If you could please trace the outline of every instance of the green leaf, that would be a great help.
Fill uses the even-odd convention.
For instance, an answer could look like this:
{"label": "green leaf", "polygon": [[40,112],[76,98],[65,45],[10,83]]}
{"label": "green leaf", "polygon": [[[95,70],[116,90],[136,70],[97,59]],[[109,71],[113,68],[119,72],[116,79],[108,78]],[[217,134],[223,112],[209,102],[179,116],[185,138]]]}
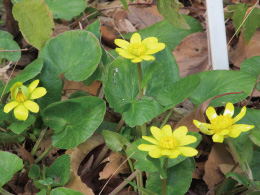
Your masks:
{"label": "green leaf", "polygon": [[153,158],[148,155],[147,158],[156,168],[158,172],[159,173],[161,178],[163,179],[167,178],[166,172],[164,170],[162,164],[161,166],[161,162],[160,159],[156,158]]}
{"label": "green leaf", "polygon": [[43,114],[43,119],[45,124],[49,126],[54,130],[53,141],[53,145],[59,148],[68,149],[73,148],[83,142],[91,136],[98,127],[102,121],[105,113],[106,107],[104,101],[98,98],[94,97],[81,97],[60,102],[49,105],[46,109]]}
{"label": "green leaf", "polygon": [[58,18],[66,20],[70,20],[75,16],[81,15],[79,14],[82,13],[87,6],[87,2],[86,2],[83,0],[72,0],[74,1],[68,0],[45,0],[45,2],[48,6],[53,16],[53,18],[58,19]]}
{"label": "green leaf", "polygon": [[177,0],[157,0],[157,6],[158,10],[163,16],[166,19],[175,27],[184,29],[188,29],[190,28],[186,21],[185,20],[179,13],[179,9],[183,7],[183,5]]}
{"label": "green leaf", "polygon": [[229,172],[230,173],[226,173],[226,177],[229,178],[227,177],[232,177],[236,179],[239,183],[243,184],[243,185],[248,187],[252,185],[251,180],[249,179],[245,176],[237,173]]}
{"label": "green leaf", "polygon": [[255,151],[254,151],[252,160],[251,161],[249,165],[253,174],[253,176],[254,180],[258,180],[259,182],[260,178],[260,168],[259,170],[260,164],[260,153],[259,149]]}
{"label": "green leaf", "polygon": [[[167,194],[170,195],[178,195],[185,194],[188,190],[190,186],[192,180],[193,168],[192,164],[189,158],[188,158],[177,165],[172,167],[168,169],[167,174]],[[158,194],[161,194],[161,183],[161,179],[159,174],[157,173],[152,173],[148,178],[146,182],[146,188],[149,190]]]}
{"label": "green leaf", "polygon": [[65,154],[57,158],[54,162],[49,168],[47,172],[47,177],[51,177],[55,180],[62,186],[66,184],[68,182],[70,174],[70,161],[71,159],[69,155],[67,154]]}
{"label": "green leaf", "polygon": [[249,137],[242,148],[242,153],[241,158],[243,162],[248,162],[249,164],[253,156],[253,145],[250,139]]}
{"label": "green leaf", "polygon": [[10,181],[14,174],[23,168],[23,163],[22,159],[21,159],[15,155],[9,152],[1,151],[0,152],[0,176],[1,174],[0,181],[0,187],[1,187],[7,183],[9,181]]}
{"label": "green leaf", "polygon": [[41,191],[36,194],[37,195],[46,195],[46,189],[42,189]]}
{"label": "green leaf", "polygon": [[109,148],[110,149],[113,151],[117,151],[118,152],[122,150],[124,146],[130,147],[129,146],[131,145],[129,141],[120,134],[118,133],[106,130],[105,129],[102,133],[103,136],[105,140],[106,144]]}
{"label": "green leaf", "polygon": [[53,19],[48,7],[42,0],[23,0],[23,3],[16,3],[13,7],[13,14],[14,18],[18,21],[19,28],[21,31],[25,39],[33,46],[40,50],[45,45],[46,41],[50,38],[53,31],[52,30],[54,27]]}
{"label": "green leaf", "polygon": [[[241,69],[240,70],[248,73],[252,75],[253,77],[258,78],[258,77],[260,74],[260,56],[255,56],[250,58],[249,58],[242,62],[241,67]],[[258,82],[257,89],[260,90],[260,85]]]}
{"label": "green leaf", "polygon": [[72,99],[81,97],[90,96],[90,94],[88,92],[84,91],[78,91],[74,92],[74,93],[70,95],[69,99]]}
{"label": "green leaf", "polygon": [[145,70],[144,75],[143,82],[142,80],[141,87],[143,90],[144,86],[145,88],[148,82],[152,77],[153,74],[159,69],[160,65],[160,63],[156,61],[152,62],[150,65],[149,64]]}
{"label": "green leaf", "polygon": [[[7,32],[3,31],[0,31],[0,46],[1,50],[20,50],[20,48],[18,44],[14,41],[12,35]],[[7,59],[9,61],[17,62],[21,57],[21,51],[17,51],[15,52],[0,52],[0,58],[3,59]]]}
{"label": "green leaf", "polygon": [[62,92],[62,82],[56,68],[45,62],[41,72],[38,77],[38,78],[40,81],[39,86],[43,87],[47,90],[47,94],[41,98],[39,99],[37,99],[37,101],[41,109],[45,109],[49,104],[60,101],[61,100]]}
{"label": "green leaf", "polygon": [[77,81],[81,81],[87,79],[96,69],[101,58],[102,53],[100,47],[99,42],[95,36],[91,33],[86,31],[78,30],[68,31],[57,36],[49,40],[44,47],[41,52],[41,56],[45,62],[57,68],[59,74],[64,73],[64,75],[68,80]]}
{"label": "green leaf", "polygon": [[62,188],[62,187],[60,188],[55,188],[55,189],[51,191],[51,195],[85,195],[80,192],[67,188]]}
{"label": "green leaf", "polygon": [[135,183],[131,181],[127,180],[124,180],[134,187],[139,190],[145,195],[158,195],[158,194],[151,191],[145,188],[140,187]]}
{"label": "green leaf", "polygon": [[35,165],[32,165],[29,171],[28,176],[35,181],[39,179],[37,178],[39,178],[41,173],[39,165],[33,164]]}
{"label": "green leaf", "polygon": [[0,132],[0,138],[1,136],[0,143],[0,144],[15,143],[20,143],[24,141],[25,137],[22,135],[18,135],[12,132],[8,131],[9,132]]}
{"label": "green leaf", "polygon": [[20,134],[24,131],[31,125],[35,122],[36,118],[34,116],[30,115],[29,116],[27,119],[28,120],[22,121],[17,120],[13,122],[9,127],[8,125],[8,129],[11,129],[14,133],[19,134]]}
{"label": "green leaf", "polygon": [[[172,25],[166,20],[164,20],[153,25],[147,28],[137,31],[141,36],[143,40],[144,39],[150,37],[157,37],[159,41],[160,42],[164,43],[173,51],[176,47],[176,46],[180,44],[183,39],[189,35],[196,32],[203,32],[203,28],[199,22],[197,20],[190,16],[184,15],[182,15],[185,20],[190,27],[190,29],[183,29],[177,28]],[[130,34],[124,34],[124,37],[129,40],[133,33],[128,33]]]}
{"label": "green leaf", "polygon": [[9,118],[10,114],[11,113],[6,113],[5,114],[4,109],[5,104],[4,106],[1,102],[0,105],[0,123]]}
{"label": "green leaf", "polygon": [[[26,67],[22,72],[10,81],[5,89],[5,86],[1,87],[0,90],[0,94],[3,94],[3,95],[7,93],[10,92],[10,88],[17,82],[23,82],[23,83],[33,78],[39,74],[40,73],[43,66],[43,61],[39,58],[32,62],[28,65]],[[4,92],[4,94],[2,93]],[[5,90],[5,93],[4,91]]]}
{"label": "green leaf", "polygon": [[259,26],[260,28],[260,19],[259,21],[260,15],[260,9],[256,7],[255,7],[251,13],[247,18],[243,26],[244,28],[243,34],[245,38],[247,44],[248,44],[251,38],[252,38],[256,31]]}
{"label": "green leaf", "polygon": [[100,25],[101,27],[100,19],[98,19],[96,20],[87,27],[86,30],[93,33],[99,41],[101,38]]}
{"label": "green leaf", "polygon": [[247,73],[241,71],[219,70],[215,70],[213,71],[208,71],[199,73],[194,75],[201,77],[201,82],[198,88],[191,94],[190,98],[193,104],[199,105],[211,98],[221,94],[244,91],[244,93],[228,95],[215,99],[211,101],[210,105],[215,107],[220,106],[226,105],[227,102],[235,103],[240,101],[246,98],[251,92],[256,82],[256,78],[254,78]]}
{"label": "green leaf", "polygon": [[260,147],[260,129],[256,129],[258,130],[252,130],[249,136],[250,136],[250,138],[254,144],[255,144]]}
{"label": "green leaf", "polygon": [[129,12],[128,5],[126,0],[120,0],[126,10]]}

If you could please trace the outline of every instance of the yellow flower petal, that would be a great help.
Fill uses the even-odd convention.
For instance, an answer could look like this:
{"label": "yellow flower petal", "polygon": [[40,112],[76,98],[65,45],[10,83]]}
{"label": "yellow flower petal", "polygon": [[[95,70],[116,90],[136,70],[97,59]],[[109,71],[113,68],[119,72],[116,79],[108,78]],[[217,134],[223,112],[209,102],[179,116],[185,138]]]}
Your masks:
{"label": "yellow flower petal", "polygon": [[182,153],[178,150],[174,150],[174,152],[173,150],[170,156],[169,154],[169,158],[174,159],[172,158],[176,158]]}
{"label": "yellow flower petal", "polygon": [[228,136],[233,137],[231,138],[236,138],[242,133],[240,128],[230,128],[230,130]]}
{"label": "yellow flower petal", "polygon": [[172,136],[172,129],[170,125],[166,125],[162,128],[161,132],[162,131],[165,136]]}
{"label": "yellow flower petal", "polygon": [[201,132],[207,135],[211,135],[215,132],[211,130],[208,129],[212,127],[212,125],[211,124],[203,123],[200,122],[196,120],[193,120],[194,125],[198,128],[199,128]]}
{"label": "yellow flower petal", "polygon": [[245,132],[250,130],[254,128],[254,125],[238,124],[234,124],[236,125],[232,125],[230,128],[230,131],[228,135],[231,137],[235,138],[239,136],[241,133],[241,132]]}
{"label": "yellow flower petal", "polygon": [[32,91],[35,90],[39,83],[39,79],[38,79],[36,80],[35,80],[30,84],[28,88],[29,92],[30,93],[34,92]]}
{"label": "yellow flower petal", "polygon": [[151,61],[155,60],[155,57],[150,55],[141,55],[140,58],[147,61]]}
{"label": "yellow flower petal", "polygon": [[30,99],[37,99],[43,96],[47,93],[46,89],[43,87],[39,87],[35,89],[30,95]]}
{"label": "yellow flower petal", "polygon": [[176,139],[180,139],[186,135],[188,131],[187,127],[183,126],[182,126],[178,128],[173,131],[173,135]]}
{"label": "yellow flower petal", "polygon": [[197,141],[197,138],[196,137],[191,135],[186,135],[188,136],[184,136],[184,137],[180,139],[178,143],[179,143],[179,147],[180,146],[188,145]]}
{"label": "yellow flower petal", "polygon": [[161,151],[161,155],[165,155],[168,156],[172,154],[172,150],[170,149],[162,149]]}
{"label": "yellow flower petal", "polygon": [[126,50],[129,48],[127,47],[131,44],[129,42],[121,39],[115,39],[115,41],[114,41],[116,45]]}
{"label": "yellow flower petal", "polygon": [[149,155],[154,158],[159,158],[164,155],[161,154],[161,149],[158,147],[154,148],[153,149],[149,151]]}
{"label": "yellow flower petal", "polygon": [[142,42],[142,44],[143,44],[147,47],[149,47],[151,44],[158,43],[158,39],[155,37],[147,37],[149,38],[145,38]]}
{"label": "yellow flower petal", "polygon": [[141,37],[139,33],[134,33],[131,38],[130,41],[131,44],[141,43]]}
{"label": "yellow flower petal", "polygon": [[130,61],[133,63],[137,63],[142,61],[142,58],[138,57],[135,58]]}
{"label": "yellow flower petal", "polygon": [[217,142],[222,143],[224,139],[224,136],[219,134],[214,134],[212,138],[213,140],[213,142]]}
{"label": "yellow flower petal", "polygon": [[157,43],[153,45],[151,45],[148,47],[146,47],[146,51],[145,54],[154,54],[164,49],[165,48],[165,44],[163,43]]}
{"label": "yellow flower petal", "polygon": [[142,136],[142,140],[143,139],[147,141],[156,145],[158,144],[158,141],[156,139],[146,136]]}
{"label": "yellow flower petal", "polygon": [[233,104],[229,102],[229,104],[228,102],[225,108],[225,110],[223,116],[228,116],[232,117],[234,113],[234,108]]}
{"label": "yellow flower petal", "polygon": [[19,102],[15,101],[11,101],[13,102],[10,102],[4,106],[4,111],[5,113],[9,113],[12,109],[19,105]]}
{"label": "yellow flower petal", "polygon": [[210,121],[216,118],[217,116],[218,118],[218,116],[214,108],[212,107],[208,107],[207,111],[206,109],[206,114],[208,118]]}
{"label": "yellow flower petal", "polygon": [[39,108],[38,104],[30,100],[28,100],[23,103],[26,108],[30,110],[30,111],[35,113],[39,112]]}
{"label": "yellow flower petal", "polygon": [[245,116],[246,112],[246,107],[244,106],[241,110],[239,114],[233,119],[234,124],[235,123]]}
{"label": "yellow flower petal", "polygon": [[150,129],[150,130],[152,134],[156,140],[160,141],[160,139],[164,136],[162,132],[158,127],[152,126]]}
{"label": "yellow flower petal", "polygon": [[191,147],[179,147],[178,150],[182,153],[180,154],[187,157],[191,157],[194,156],[198,154],[198,151],[195,149]]}
{"label": "yellow flower petal", "polygon": [[230,129],[223,129],[218,133],[221,135],[225,135],[229,134]]}
{"label": "yellow flower petal", "polygon": [[15,99],[14,95],[17,88],[18,87],[20,87],[24,84],[21,82],[16,82],[11,88],[10,90],[11,94],[11,98],[14,99]]}
{"label": "yellow flower petal", "polygon": [[150,151],[158,148],[158,146],[154,145],[142,144],[141,143],[138,147],[139,150],[144,151]]}
{"label": "yellow flower petal", "polygon": [[133,59],[137,57],[135,56],[128,51],[120,48],[116,48],[116,52],[121,56],[127,59]]}
{"label": "yellow flower petal", "polygon": [[19,120],[23,120],[24,121],[28,118],[28,114],[29,112],[27,108],[22,104],[20,104],[14,109],[14,113],[15,117]]}

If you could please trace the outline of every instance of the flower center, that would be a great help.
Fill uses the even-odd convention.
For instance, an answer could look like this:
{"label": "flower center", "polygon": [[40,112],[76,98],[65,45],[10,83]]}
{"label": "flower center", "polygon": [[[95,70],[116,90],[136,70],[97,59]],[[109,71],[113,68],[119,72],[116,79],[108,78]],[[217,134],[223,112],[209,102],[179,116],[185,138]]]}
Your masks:
{"label": "flower center", "polygon": [[169,137],[169,136],[166,137],[161,139],[159,143],[160,147],[168,149],[175,149],[178,145],[178,144],[175,138],[172,136]]}
{"label": "flower center", "polygon": [[22,92],[23,91],[19,91],[16,96],[16,98],[15,98],[17,102],[23,102],[27,99]]}
{"label": "flower center", "polygon": [[223,129],[225,129],[231,126],[232,126],[233,122],[232,118],[229,116],[225,116],[219,115],[219,116],[212,120],[211,119],[211,124],[213,125],[215,130],[220,131]]}
{"label": "flower center", "polygon": [[131,53],[136,56],[140,56],[144,54],[146,51],[146,50],[145,46],[141,43],[135,43],[131,44],[129,49],[130,53]]}

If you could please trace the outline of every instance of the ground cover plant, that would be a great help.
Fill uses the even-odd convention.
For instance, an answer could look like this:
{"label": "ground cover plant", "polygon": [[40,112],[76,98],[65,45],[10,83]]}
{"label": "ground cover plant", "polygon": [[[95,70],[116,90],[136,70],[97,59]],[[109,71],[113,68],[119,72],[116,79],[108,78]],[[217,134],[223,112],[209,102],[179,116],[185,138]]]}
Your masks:
{"label": "ground cover plant", "polygon": [[[0,193],[5,195],[18,194],[58,195],[63,194],[150,194],[174,195],[185,194],[258,194],[260,190],[259,164],[260,152],[259,98],[253,94],[259,91],[260,58],[259,45],[254,43],[259,35],[260,15],[259,1],[225,1],[225,15],[227,22],[227,30],[231,35],[229,39],[231,70],[210,70],[210,65],[200,67],[205,61],[202,45],[203,41],[203,20],[200,16],[201,11],[205,12],[205,1],[192,1],[160,0],[156,2],[114,1],[118,6],[109,7],[109,3],[101,1],[68,0],[12,0],[3,2],[5,8],[1,22],[6,29],[0,31],[1,82],[0,87],[1,100],[0,107]],[[126,30],[131,27],[120,30],[106,11],[119,8],[126,13],[134,12],[133,8],[155,8],[164,19],[146,28]],[[107,20],[111,22],[118,37],[108,30]],[[114,14],[117,24],[129,24],[127,20],[118,20]],[[13,76],[21,63],[25,64],[17,75]],[[80,89],[67,88],[72,85],[82,84]],[[192,10],[186,15],[180,14],[180,10]],[[191,55],[195,52],[200,53],[199,60]],[[190,39],[199,39],[200,44],[190,42]],[[105,7],[99,7],[104,3]]]}

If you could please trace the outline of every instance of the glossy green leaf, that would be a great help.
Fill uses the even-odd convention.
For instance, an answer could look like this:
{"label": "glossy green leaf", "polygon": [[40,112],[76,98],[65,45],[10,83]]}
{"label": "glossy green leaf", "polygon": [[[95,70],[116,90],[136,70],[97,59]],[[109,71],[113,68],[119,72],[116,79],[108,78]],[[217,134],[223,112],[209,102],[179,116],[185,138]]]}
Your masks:
{"label": "glossy green leaf", "polygon": [[118,152],[122,150],[124,146],[128,146],[127,147],[131,145],[129,141],[125,138],[124,137],[124,136],[118,133],[112,131],[104,130],[102,133],[103,136],[105,140],[106,144],[109,148],[110,149],[113,151],[117,151]]}
{"label": "glossy green leaf", "polygon": [[62,82],[56,68],[45,62],[44,61],[44,65],[40,74],[39,74],[38,78],[40,81],[39,86],[44,87],[47,91],[46,95],[41,98],[37,99],[37,101],[41,109],[45,109],[49,104],[60,101],[61,100],[62,92]]}
{"label": "glossy green leaf", "polygon": [[62,186],[66,184],[68,182],[70,174],[70,161],[71,159],[69,155],[67,154],[65,154],[57,158],[54,162],[49,168],[47,172],[47,177],[50,177],[56,180]]}
{"label": "glossy green leaf", "polygon": [[37,195],[46,195],[46,189],[42,189],[41,191],[36,194]]}
{"label": "glossy green leaf", "polygon": [[62,188],[55,188],[55,189],[51,191],[51,195],[85,195],[80,192],[67,188],[60,187]]}
{"label": "glossy green leaf", "polygon": [[260,129],[256,129],[258,130],[252,130],[252,131],[249,136],[250,136],[250,138],[254,144],[255,144],[260,147]]}
{"label": "glossy green leaf", "polygon": [[[191,162],[189,158],[188,158],[177,165],[176,165],[172,167],[167,170],[167,194],[170,195],[178,195],[185,194],[188,190],[190,186],[192,180],[192,176],[194,169]],[[152,173],[148,178],[146,182],[146,188],[151,191],[156,193],[161,194],[161,185],[157,185],[162,183],[161,182],[160,174],[156,173]]]}
{"label": "glossy green leaf", "polygon": [[[7,32],[3,31],[0,31],[0,50],[20,50],[20,48],[18,44],[14,41],[12,35]],[[21,55],[21,51],[17,51],[15,52],[0,52],[0,57],[3,61],[3,59],[8,59],[6,60],[16,62],[20,59]]]}
{"label": "glossy green leaf", "polygon": [[90,94],[88,92],[84,91],[78,91],[74,92],[74,93],[70,95],[69,99],[72,99],[81,97],[90,96]]}
{"label": "glossy green leaf", "polygon": [[256,78],[253,77],[247,73],[241,71],[219,70],[212,71],[208,71],[199,73],[194,75],[201,77],[201,82],[198,88],[191,94],[190,98],[192,102],[197,105],[201,104],[207,100],[218,95],[235,92],[239,92],[244,91],[244,93],[227,95],[221,97],[216,99],[212,100],[210,104],[212,106],[221,106],[226,105],[227,102],[235,103],[240,101],[244,99],[251,93],[254,86],[256,82]]}
{"label": "glossy green leaf", "polygon": [[260,168],[259,170],[260,164],[260,153],[259,149],[255,151],[254,151],[252,160],[251,161],[249,165],[253,174],[253,177],[254,179],[259,181],[260,179]]}
{"label": "glossy green leaf", "polygon": [[125,0],[120,0],[126,10],[129,12],[128,5],[127,1]]}
{"label": "glossy green leaf", "polygon": [[84,80],[90,76],[96,69],[101,58],[102,52],[100,47],[99,42],[95,36],[90,32],[79,30],[72,31],[68,31],[59,35],[54,38],[50,39],[46,44],[44,48],[42,49],[41,54],[42,59],[48,63],[56,68],[60,74],[63,73],[65,77],[69,80],[76,81],[80,81]]}
{"label": "glossy green leaf", "polygon": [[9,132],[0,132],[0,138],[1,136],[0,143],[0,144],[15,143],[22,143],[24,141],[25,137],[22,135],[18,135],[12,132],[8,131]]}
{"label": "glossy green leaf", "polygon": [[71,20],[74,16],[78,16],[79,14],[83,12],[87,5],[86,1],[82,0],[72,0],[74,1],[68,0],[45,0],[45,2],[48,6],[53,16],[53,18],[58,19],[58,18],[66,20]]}
{"label": "glossy green leaf", "polygon": [[90,137],[98,127],[102,121],[105,113],[106,107],[104,101],[98,98],[94,97],[81,97],[60,102],[49,105],[46,109],[43,114],[43,119],[45,124],[49,126],[54,130],[53,141],[53,145],[59,148],[67,149],[75,147]]}
{"label": "glossy green leaf", "polygon": [[[250,58],[249,58],[242,62],[241,67],[241,69],[239,70],[246,72],[250,74],[256,78],[260,75],[260,56],[255,56]],[[260,90],[260,85],[258,82],[257,89]]]}
{"label": "glossy green leaf", "polygon": [[33,78],[39,74],[40,73],[43,66],[43,62],[42,60],[38,58],[38,59],[32,62],[28,65],[26,67],[22,72],[10,81],[5,90],[5,86],[1,87],[0,90],[0,94],[2,94],[4,90],[4,95],[5,94],[9,92],[10,92],[10,88],[17,82],[23,82],[23,83]]}
{"label": "glossy green leaf", "polygon": [[34,165],[31,166],[28,174],[29,178],[33,179],[35,181],[40,177],[41,173],[41,171],[39,165],[34,164]]}
{"label": "glossy green leaf", "polygon": [[[190,16],[184,15],[182,15],[185,20],[190,27],[190,29],[183,29],[177,28],[172,25],[166,20],[164,20],[153,25],[147,28],[137,31],[141,36],[143,40],[144,39],[148,37],[157,37],[159,41],[160,42],[164,43],[168,46],[169,46],[172,51],[174,50],[176,46],[180,44],[183,39],[189,35],[196,32],[203,32],[203,29],[201,25],[197,20]],[[129,40],[133,33],[128,33],[130,34],[125,34],[124,37]]]}
{"label": "glossy green leaf", "polygon": [[252,185],[251,180],[246,177],[246,176],[236,173],[232,172],[228,172],[227,174],[226,172],[226,177],[232,177],[236,179],[237,181],[245,186],[249,186]]}
{"label": "glossy green leaf", "polygon": [[89,25],[88,26],[86,29],[87,31],[91,32],[96,36],[99,41],[101,38],[100,25],[101,27],[100,19],[98,19],[96,20],[92,23]]}
{"label": "glossy green leaf", "polygon": [[148,68],[146,68],[143,76],[143,80],[141,86],[142,89],[147,86],[148,81],[151,79],[153,74],[159,69],[160,65],[160,63],[156,61],[153,62],[146,67]]}
{"label": "glossy green leaf", "polygon": [[253,156],[253,148],[254,146],[252,142],[248,136],[248,139],[246,140],[244,146],[243,144],[241,159],[244,162],[248,162],[248,164],[251,160]]}
{"label": "glossy green leaf", "polygon": [[13,122],[9,127],[8,125],[8,129],[11,129],[14,133],[19,134],[26,130],[26,128],[27,128],[35,122],[36,118],[34,116],[30,115],[29,116],[27,119],[28,120],[22,121],[17,120]]}
{"label": "glossy green leaf", "polygon": [[178,0],[157,0],[157,6],[158,10],[163,16],[166,19],[175,27],[184,29],[188,29],[190,28],[186,21],[185,20],[179,13],[179,9],[183,7],[183,3],[182,5]]}
{"label": "glossy green leaf", "polygon": [[1,151],[0,152],[0,173],[1,177],[0,178],[0,188],[4,185],[9,181],[10,181],[14,174],[23,168],[23,163],[22,159],[21,159],[17,156],[9,152]]}
{"label": "glossy green leaf", "polygon": [[153,158],[148,155],[147,158],[154,166],[155,168],[156,166],[157,172],[161,175],[159,176],[163,179],[167,178],[166,172],[165,171],[163,167],[159,158]]}
{"label": "glossy green leaf", "polygon": [[52,15],[47,5],[41,0],[23,0],[23,3],[16,3],[13,7],[13,15],[14,17],[18,22],[19,27],[25,39],[33,46],[40,50],[45,44],[48,39],[50,38],[53,31],[54,25]]}

